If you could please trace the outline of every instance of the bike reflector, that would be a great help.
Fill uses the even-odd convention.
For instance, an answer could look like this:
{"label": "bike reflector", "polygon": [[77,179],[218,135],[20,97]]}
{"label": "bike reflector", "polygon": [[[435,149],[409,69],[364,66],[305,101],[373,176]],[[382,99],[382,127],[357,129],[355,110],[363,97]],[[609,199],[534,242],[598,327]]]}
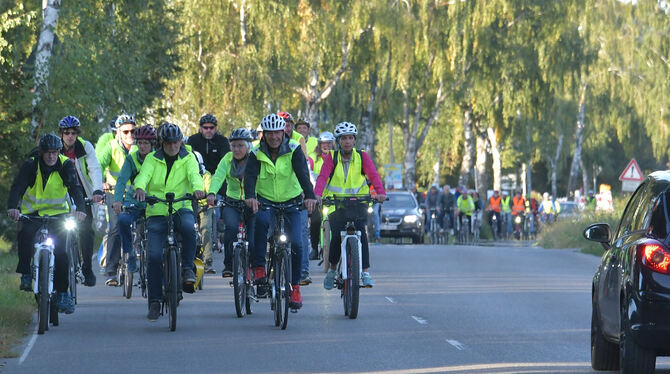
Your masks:
{"label": "bike reflector", "polygon": [[653,271],[666,274],[670,274],[669,268],[670,264],[670,253],[661,243],[654,241],[648,241],[637,246],[637,253],[642,264]]}

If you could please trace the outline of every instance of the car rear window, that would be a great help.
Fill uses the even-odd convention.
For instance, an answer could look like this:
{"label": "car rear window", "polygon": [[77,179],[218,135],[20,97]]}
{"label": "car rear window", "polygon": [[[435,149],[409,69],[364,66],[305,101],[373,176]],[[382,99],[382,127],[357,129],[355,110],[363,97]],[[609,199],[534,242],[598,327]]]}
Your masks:
{"label": "car rear window", "polygon": [[382,206],[385,208],[396,209],[408,209],[415,208],[415,202],[412,196],[408,194],[390,194],[388,196],[389,200],[385,202]]}

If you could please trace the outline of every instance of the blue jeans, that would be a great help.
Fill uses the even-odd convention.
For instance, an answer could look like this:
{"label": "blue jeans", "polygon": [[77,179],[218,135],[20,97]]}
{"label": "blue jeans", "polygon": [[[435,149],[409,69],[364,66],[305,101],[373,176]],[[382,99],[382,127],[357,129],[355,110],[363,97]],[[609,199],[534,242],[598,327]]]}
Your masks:
{"label": "blue jeans", "polygon": [[308,223],[309,221],[309,215],[307,209],[300,210],[300,221],[302,232],[302,251],[301,272],[305,273],[309,272],[309,258],[310,244]]}
{"label": "blue jeans", "polygon": [[[292,277],[291,281],[293,285],[298,285],[301,277],[302,247],[302,237],[301,214],[299,211],[286,213],[285,229],[291,243],[292,261]],[[259,210],[256,215],[254,242],[252,257],[252,263],[254,267],[265,266],[266,261],[265,257],[267,245],[269,227],[275,218],[276,212],[273,208],[268,210]]]}
{"label": "blue jeans", "polygon": [[503,233],[508,234],[512,232],[512,219],[511,212],[502,212],[501,215],[505,217],[506,221],[505,227],[502,229],[504,230]]}
{"label": "blue jeans", "polygon": [[[152,216],[147,219],[147,234],[148,246],[147,250],[148,254],[147,265],[148,297],[149,301],[161,300],[163,296],[162,291],[163,273],[162,269],[163,263],[163,247],[166,241],[168,229],[168,216]],[[175,227],[175,233],[180,232],[182,240],[181,252],[182,262],[182,269],[189,269],[194,270],[195,246],[196,238],[194,228],[194,219],[193,212],[188,209],[181,209],[173,216],[173,220]]]}
{"label": "blue jeans", "polygon": [[119,233],[121,237],[123,254],[132,253],[132,223],[136,221],[143,213],[143,210],[134,208],[128,208],[118,216],[118,221]]}
{"label": "blue jeans", "polygon": [[381,207],[380,203],[376,202],[373,206],[373,216],[375,232],[375,239],[380,239],[380,207]]}
{"label": "blue jeans", "polygon": [[[223,210],[223,218],[225,223],[224,240],[225,253],[224,262],[224,266],[227,268],[232,269],[232,248],[233,244],[237,238],[238,228],[240,217],[240,213],[235,209],[226,205]],[[246,234],[250,249],[254,249],[254,235],[255,217],[249,208],[245,208],[245,218]]]}

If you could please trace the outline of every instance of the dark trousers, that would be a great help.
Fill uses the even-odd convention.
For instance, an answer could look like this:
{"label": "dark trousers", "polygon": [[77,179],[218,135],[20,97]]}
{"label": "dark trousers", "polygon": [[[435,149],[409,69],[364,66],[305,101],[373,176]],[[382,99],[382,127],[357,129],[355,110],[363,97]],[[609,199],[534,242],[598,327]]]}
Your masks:
{"label": "dark trousers", "polygon": [[[331,229],[331,238],[329,251],[329,262],[336,265],[339,261],[341,256],[341,239],[340,232],[345,230],[346,221],[338,213],[338,209],[335,212],[329,215],[329,222]],[[361,232],[362,264],[362,268],[366,269],[370,267],[369,258],[369,251],[368,240],[366,230],[367,216],[354,221],[355,228]]]}
{"label": "dark trousers", "polygon": [[79,246],[82,258],[82,272],[87,273],[92,271],[92,261],[94,241],[95,234],[93,228],[93,219],[91,206],[87,204],[86,207],[86,219],[78,224],[79,242]]}
{"label": "dark trousers", "polygon": [[312,212],[310,219],[310,236],[311,246],[313,251],[318,252],[318,246],[320,242],[320,238],[322,218],[322,213],[319,207],[316,207]]}
{"label": "dark trousers", "polygon": [[[68,261],[65,246],[67,234],[63,226],[63,219],[56,221],[50,221],[48,224],[49,236],[53,239],[54,245],[54,285],[57,292],[66,292],[68,288]],[[34,254],[34,250],[35,237],[42,225],[42,222],[30,221],[24,221],[18,234],[18,255],[19,259],[16,272],[23,274],[31,274],[31,260]]]}
{"label": "dark trousers", "polygon": [[[239,228],[240,214],[237,210],[226,205],[223,210],[223,218],[225,223],[224,238],[224,245],[225,249],[224,264],[226,268],[232,269],[232,251],[233,243],[236,241]],[[253,250],[254,246],[255,216],[249,208],[245,208],[245,221],[247,241],[249,242],[249,248]]]}

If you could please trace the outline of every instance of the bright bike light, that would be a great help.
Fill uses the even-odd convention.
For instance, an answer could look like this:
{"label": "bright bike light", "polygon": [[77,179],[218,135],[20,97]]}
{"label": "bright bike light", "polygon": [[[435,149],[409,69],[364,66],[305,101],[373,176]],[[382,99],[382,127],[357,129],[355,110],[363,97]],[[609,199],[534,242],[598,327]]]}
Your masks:
{"label": "bright bike light", "polygon": [[48,237],[45,242],[46,245],[49,246],[53,246],[54,242],[53,244],[53,239],[50,237]]}
{"label": "bright bike light", "polygon": [[66,230],[69,231],[70,231],[74,230],[77,226],[75,220],[72,218],[68,218],[67,220],[66,218],[64,225]]}
{"label": "bright bike light", "polygon": [[367,210],[368,214],[372,214],[373,213],[373,209],[371,206],[367,208]]}
{"label": "bright bike light", "polygon": [[408,215],[403,218],[403,221],[406,223],[414,223],[418,220],[418,216],[414,215]]}
{"label": "bright bike light", "polygon": [[322,210],[323,215],[327,215],[328,213],[328,208],[326,207],[325,206]]}
{"label": "bright bike light", "polygon": [[167,240],[169,245],[173,245],[174,243],[174,236],[170,235],[168,235]]}
{"label": "bright bike light", "polygon": [[287,238],[285,234],[281,234],[279,238],[280,242],[284,243],[287,242]]}
{"label": "bright bike light", "polygon": [[516,216],[515,221],[515,223],[520,224],[522,221],[520,216]]}

